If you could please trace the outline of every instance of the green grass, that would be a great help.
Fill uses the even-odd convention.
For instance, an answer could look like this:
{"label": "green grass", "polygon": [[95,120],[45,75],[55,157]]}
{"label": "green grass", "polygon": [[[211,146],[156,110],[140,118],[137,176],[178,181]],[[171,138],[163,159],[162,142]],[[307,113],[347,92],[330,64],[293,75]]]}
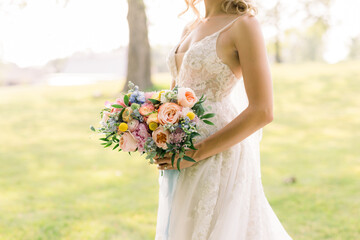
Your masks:
{"label": "green grass", "polygon": [[[158,191],[158,172],[155,166],[148,165],[146,160],[135,154],[133,158],[126,154],[101,148],[96,136],[89,131],[89,125],[98,123],[98,112],[105,100],[115,98],[116,93],[122,86],[123,82],[106,82],[94,85],[63,87],[35,86],[20,86],[0,88],[0,240],[19,239],[52,239],[108,239],[135,240],[154,239],[156,222]],[[294,239],[302,240],[323,239],[360,239],[360,164],[360,119],[360,76],[359,61],[332,65],[313,63],[298,65],[276,65],[272,67],[274,85],[275,113],[274,121],[264,128],[261,146],[262,176],[265,192],[272,207],[286,229]],[[154,76],[161,87],[168,87],[169,75]],[[282,179],[293,176],[298,180],[295,184],[285,184]],[[97,90],[104,94],[98,98],[92,97]]]}

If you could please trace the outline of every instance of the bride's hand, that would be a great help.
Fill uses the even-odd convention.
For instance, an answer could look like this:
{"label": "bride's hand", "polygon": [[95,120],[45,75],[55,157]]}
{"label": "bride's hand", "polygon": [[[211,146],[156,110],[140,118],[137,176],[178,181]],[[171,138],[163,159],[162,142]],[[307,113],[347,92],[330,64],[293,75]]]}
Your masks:
{"label": "bride's hand", "polygon": [[[175,155],[174,166],[174,168],[171,163],[171,158],[172,154],[166,153],[168,154],[165,154],[164,158],[159,158],[158,156],[154,157],[155,162],[158,166],[156,167],[160,170],[172,170],[177,169],[177,160],[179,157],[179,155],[177,154]],[[195,164],[195,162],[191,162],[184,159],[180,161],[180,169],[182,169],[190,167]],[[197,162],[198,160],[193,158],[195,150],[189,150],[185,152],[185,155],[188,156],[192,158]]]}

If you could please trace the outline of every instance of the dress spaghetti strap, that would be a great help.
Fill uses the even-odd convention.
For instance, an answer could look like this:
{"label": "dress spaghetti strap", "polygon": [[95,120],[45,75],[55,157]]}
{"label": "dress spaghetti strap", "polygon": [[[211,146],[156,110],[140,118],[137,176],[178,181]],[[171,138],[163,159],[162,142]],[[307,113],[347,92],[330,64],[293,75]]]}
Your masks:
{"label": "dress spaghetti strap", "polygon": [[237,17],[232,21],[224,27],[217,31],[216,33],[220,33],[225,30],[232,25],[235,21],[241,17],[242,16],[239,16]]}
{"label": "dress spaghetti strap", "polygon": [[[188,36],[192,32],[193,28],[190,32],[190,30],[186,32],[179,42],[175,47],[174,53],[177,54],[178,54],[178,49],[183,42]],[[198,41],[200,41],[209,36],[210,36],[214,35],[223,31],[234,23],[237,19],[241,17],[242,16],[239,16],[237,17],[224,27],[217,31],[205,37],[200,40]]]}

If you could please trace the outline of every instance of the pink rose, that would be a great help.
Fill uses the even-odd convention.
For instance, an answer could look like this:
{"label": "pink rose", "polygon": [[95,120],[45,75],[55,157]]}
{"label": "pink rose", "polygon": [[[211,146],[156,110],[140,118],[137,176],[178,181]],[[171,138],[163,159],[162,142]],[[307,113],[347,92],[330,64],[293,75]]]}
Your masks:
{"label": "pink rose", "polygon": [[132,120],[128,122],[128,130],[132,132],[136,130],[138,128],[139,122],[138,120],[134,119],[132,119]]}
{"label": "pink rose", "polygon": [[139,109],[139,113],[144,116],[145,115],[146,115],[154,111],[155,109],[154,105],[151,103],[144,103],[144,105],[143,103]]}
{"label": "pink rose", "polygon": [[166,143],[170,143],[170,134],[169,130],[164,130],[163,126],[160,126],[152,132],[152,137],[158,147],[165,149],[167,149],[168,148],[166,144]]}
{"label": "pink rose", "polygon": [[159,123],[163,125],[167,123],[171,123],[174,124],[178,122],[180,117],[181,117],[181,106],[177,105],[176,103],[172,103],[168,102],[161,105],[158,110],[158,119]]}
{"label": "pink rose", "polygon": [[[124,104],[123,97],[125,96],[121,95],[121,97],[116,99],[115,102],[111,104],[111,105],[115,104],[120,105],[124,107],[126,107],[125,102]],[[115,108],[111,107],[111,113],[116,112],[121,112],[122,108]]]}
{"label": "pink rose", "polygon": [[193,90],[189,88],[186,88],[182,87],[178,89],[178,104],[184,107],[188,107],[190,108],[194,106],[194,105],[198,100],[198,99],[195,94]]}
{"label": "pink rose", "polygon": [[137,143],[138,151],[143,152],[145,151],[144,148],[145,143],[147,138],[150,137],[150,133],[148,132],[148,128],[146,124],[142,123],[140,123],[137,128],[134,132],[132,132],[134,137],[137,139]]}
{"label": "pink rose", "polygon": [[136,150],[137,146],[137,141],[135,137],[129,132],[124,132],[121,136],[119,140],[119,146],[123,151],[128,152],[132,152]]}
{"label": "pink rose", "polygon": [[146,92],[144,93],[145,97],[146,101],[147,100],[153,96],[155,92],[154,91],[152,92]]}

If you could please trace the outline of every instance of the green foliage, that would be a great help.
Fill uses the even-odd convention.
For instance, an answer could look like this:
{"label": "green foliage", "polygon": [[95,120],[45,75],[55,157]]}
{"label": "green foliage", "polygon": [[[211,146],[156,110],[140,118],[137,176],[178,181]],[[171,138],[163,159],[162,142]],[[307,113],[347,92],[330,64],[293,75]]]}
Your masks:
{"label": "green foliage", "polygon": [[158,100],[149,98],[148,100],[154,104],[160,104],[160,100],[159,102]]}
{"label": "green foliage", "polygon": [[127,106],[129,106],[129,96],[128,95],[124,95],[124,104]]}

